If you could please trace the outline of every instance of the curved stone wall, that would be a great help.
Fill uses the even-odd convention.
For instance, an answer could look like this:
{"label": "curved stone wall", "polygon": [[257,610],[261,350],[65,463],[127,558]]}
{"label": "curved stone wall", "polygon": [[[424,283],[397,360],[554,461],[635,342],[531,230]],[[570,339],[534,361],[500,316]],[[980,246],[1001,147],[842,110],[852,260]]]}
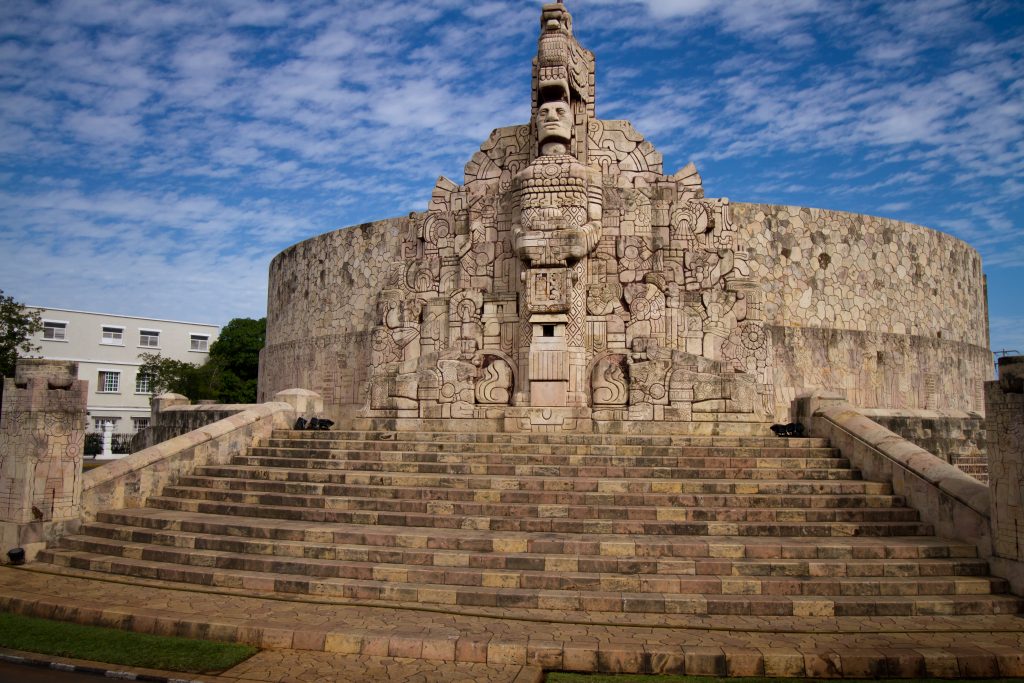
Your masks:
{"label": "curved stone wall", "polygon": [[[983,412],[982,383],[991,379],[984,275],[978,253],[962,241],[934,230],[894,220],[835,211],[797,207],[734,203],[731,210],[739,244],[746,248],[752,278],[763,283],[765,320],[772,335],[777,420],[786,418],[791,398],[811,388],[841,389],[855,405],[870,408],[912,408]],[[378,324],[377,297],[395,276],[395,264],[403,263],[402,242],[413,237],[416,224],[408,218],[395,218],[330,232],[294,245],[277,256],[270,266],[267,342],[261,363],[260,400],[289,387],[309,388],[322,394],[332,416],[337,417],[367,404],[372,329]]]}
{"label": "curved stone wall", "polygon": [[272,261],[269,273],[266,346],[261,353],[259,389],[259,401],[269,400],[276,392],[289,388],[310,389],[322,394],[329,415],[340,418],[342,407],[364,405],[370,360],[370,333],[376,323],[376,297],[386,286],[394,264],[400,262],[403,235],[412,225],[408,218],[394,218],[333,231],[296,244],[282,252]]}
{"label": "curved stone wall", "polygon": [[991,354],[988,349],[987,300],[980,256],[971,246],[949,235],[902,221],[830,210],[757,204],[733,204],[733,218],[739,241],[750,249],[751,277],[760,281],[765,291],[765,317],[772,331],[776,363],[774,374],[777,414],[783,414],[791,399],[809,388],[842,390],[853,404],[868,408],[913,408],[983,412],[982,383],[992,378]]}

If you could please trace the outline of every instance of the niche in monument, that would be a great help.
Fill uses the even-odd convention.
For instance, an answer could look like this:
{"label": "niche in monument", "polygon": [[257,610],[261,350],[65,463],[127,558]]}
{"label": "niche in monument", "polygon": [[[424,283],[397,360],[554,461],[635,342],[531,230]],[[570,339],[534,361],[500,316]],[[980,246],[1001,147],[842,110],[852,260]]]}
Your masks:
{"label": "niche in monument", "polygon": [[571,15],[562,4],[544,5],[534,74],[531,125],[497,130],[468,166],[464,186],[440,179],[427,212],[416,216],[416,238],[403,245],[407,258],[392,287],[381,295],[381,319],[373,333],[369,413],[413,417],[483,417],[524,407],[577,419],[691,419],[693,413],[745,413],[762,420],[771,408],[770,350],[761,315],[762,290],[750,278],[742,253],[737,252],[727,200],[704,198],[700,178],[692,164],[672,177],[662,174],[661,157],[626,121],[602,121],[595,117],[595,59],[574,38]]}

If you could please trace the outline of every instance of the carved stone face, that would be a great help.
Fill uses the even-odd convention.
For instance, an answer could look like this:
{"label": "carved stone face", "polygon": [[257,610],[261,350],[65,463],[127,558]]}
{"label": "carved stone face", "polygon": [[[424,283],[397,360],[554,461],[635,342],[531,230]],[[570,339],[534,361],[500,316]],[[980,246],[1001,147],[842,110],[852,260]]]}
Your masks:
{"label": "carved stone face", "polygon": [[561,101],[552,101],[541,105],[538,111],[536,120],[537,124],[539,143],[558,141],[567,143],[571,140],[573,120],[571,108],[567,102]]}

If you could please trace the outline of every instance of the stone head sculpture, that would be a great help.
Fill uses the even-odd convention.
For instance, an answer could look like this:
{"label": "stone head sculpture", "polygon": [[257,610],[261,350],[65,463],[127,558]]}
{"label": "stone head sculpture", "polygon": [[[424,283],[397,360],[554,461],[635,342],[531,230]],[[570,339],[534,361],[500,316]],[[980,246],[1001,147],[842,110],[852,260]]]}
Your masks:
{"label": "stone head sculpture", "polygon": [[[543,104],[537,109],[536,124],[539,144],[543,154],[555,154],[564,153],[572,139],[574,125],[572,108],[569,102],[562,100],[554,100]],[[552,146],[561,146],[561,150],[546,149]]]}
{"label": "stone head sculpture", "polygon": [[[536,154],[570,154],[586,164],[587,124],[594,116],[594,55],[580,46],[573,34],[572,16],[561,2],[543,5],[537,56],[534,62],[533,111],[537,138]],[[565,145],[565,149],[557,152],[543,152],[544,144],[555,142]],[[552,118],[556,113],[559,119],[557,124]]]}

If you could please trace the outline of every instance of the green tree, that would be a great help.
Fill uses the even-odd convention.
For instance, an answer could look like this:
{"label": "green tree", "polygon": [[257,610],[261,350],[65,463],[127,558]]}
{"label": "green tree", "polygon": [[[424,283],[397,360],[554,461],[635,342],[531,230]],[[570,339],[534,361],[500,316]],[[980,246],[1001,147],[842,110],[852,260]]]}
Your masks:
{"label": "green tree", "polygon": [[19,357],[38,351],[39,347],[32,343],[31,336],[43,328],[40,312],[30,311],[0,290],[0,376],[9,377],[14,376],[16,362]]}
{"label": "green tree", "polygon": [[157,353],[143,353],[138,356],[142,362],[137,372],[148,377],[150,392],[154,395],[170,392],[181,394],[194,401],[214,398],[211,377],[211,369],[205,365],[199,365],[164,357]]}
{"label": "green tree", "polygon": [[225,325],[216,341],[211,345],[207,362],[201,365],[165,358],[157,353],[142,353],[139,357],[142,362],[139,372],[150,377],[150,390],[154,395],[167,392],[183,394],[192,400],[214,399],[219,403],[256,403],[259,360],[259,353],[265,342],[266,319],[235,318]]}
{"label": "green tree", "polygon": [[216,401],[223,403],[255,403],[257,398],[257,388],[259,364],[259,354],[265,343],[266,327],[266,319],[234,318],[223,327],[216,341],[211,345],[208,364],[211,368],[211,377]]}

